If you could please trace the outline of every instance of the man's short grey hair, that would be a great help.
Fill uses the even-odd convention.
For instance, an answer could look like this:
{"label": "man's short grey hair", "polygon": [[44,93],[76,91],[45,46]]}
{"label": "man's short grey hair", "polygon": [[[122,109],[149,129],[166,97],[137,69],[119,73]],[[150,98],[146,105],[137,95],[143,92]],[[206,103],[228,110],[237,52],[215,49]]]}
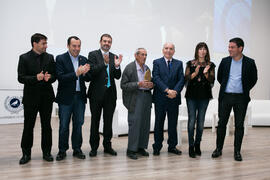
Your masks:
{"label": "man's short grey hair", "polygon": [[140,51],[141,50],[145,50],[146,52],[146,49],[141,47],[142,48],[137,48],[135,52],[136,55],[138,55]]}
{"label": "man's short grey hair", "polygon": [[166,45],[172,45],[174,50],[175,50],[175,45],[174,44],[170,42],[165,42],[167,43],[164,43],[163,47],[164,49]]}

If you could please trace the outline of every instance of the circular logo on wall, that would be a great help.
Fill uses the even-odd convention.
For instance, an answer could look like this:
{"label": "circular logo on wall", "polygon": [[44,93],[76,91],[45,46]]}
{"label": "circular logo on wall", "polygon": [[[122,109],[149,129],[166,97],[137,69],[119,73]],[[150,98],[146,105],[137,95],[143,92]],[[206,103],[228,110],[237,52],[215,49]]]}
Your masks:
{"label": "circular logo on wall", "polygon": [[22,96],[18,97],[19,96],[7,96],[7,98],[5,100],[5,106],[6,110],[7,110],[12,113],[19,113],[23,108],[22,100]]}

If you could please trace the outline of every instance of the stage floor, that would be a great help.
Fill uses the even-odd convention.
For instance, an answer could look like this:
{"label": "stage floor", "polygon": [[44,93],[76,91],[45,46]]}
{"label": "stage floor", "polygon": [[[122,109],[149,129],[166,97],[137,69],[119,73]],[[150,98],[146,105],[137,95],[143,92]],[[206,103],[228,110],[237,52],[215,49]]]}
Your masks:
{"label": "stage floor", "polygon": [[[19,165],[19,160],[21,156],[20,141],[23,128],[23,124],[0,125],[0,180],[7,179],[11,180],[22,179],[30,180],[43,179],[106,179],[110,180],[115,179],[137,179],[142,180],[147,179],[151,180],[158,179],[196,180],[237,179],[253,180],[266,179],[270,179],[270,127],[263,127],[249,128],[248,135],[244,136],[242,150],[243,162],[237,162],[233,160],[233,149],[234,135],[226,137],[222,158],[212,159],[211,154],[215,147],[216,134],[211,132],[211,129],[205,129],[201,146],[202,152],[202,156],[194,159],[188,157],[188,152],[187,131],[183,131],[183,145],[177,148],[182,150],[183,154],[179,156],[167,153],[167,133],[165,133],[165,138],[160,156],[153,156],[152,152],[153,134],[150,135],[150,141],[148,150],[150,154],[149,158],[141,157],[137,160],[132,160],[126,157],[127,136],[113,138],[112,143],[114,149],[118,152],[118,156],[114,157],[108,155],[104,155],[102,146],[99,148],[97,157],[91,158],[88,155],[90,149],[88,141],[89,141],[90,118],[87,118],[83,127],[83,135],[84,139],[82,149],[86,156],[86,160],[80,160],[72,157],[72,149],[67,150],[67,158],[61,162],[55,161],[51,163],[42,160],[42,154],[40,145],[41,135],[39,119],[37,119],[34,136],[34,144],[32,150],[32,159],[27,165]],[[58,141],[58,119],[52,119],[53,137],[53,145],[52,152],[54,159],[58,151],[57,145]]]}

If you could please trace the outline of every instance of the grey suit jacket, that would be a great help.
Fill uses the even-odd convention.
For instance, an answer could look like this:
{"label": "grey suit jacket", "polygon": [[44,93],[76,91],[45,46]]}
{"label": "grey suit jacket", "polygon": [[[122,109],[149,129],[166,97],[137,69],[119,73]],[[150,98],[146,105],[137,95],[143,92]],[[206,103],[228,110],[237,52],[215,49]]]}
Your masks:
{"label": "grey suit jacket", "polygon": [[[124,106],[128,109],[129,112],[134,112],[136,103],[137,95],[138,91],[139,91],[137,70],[135,60],[127,65],[123,72],[121,81],[122,97]],[[148,65],[147,68],[148,69],[149,69]]]}

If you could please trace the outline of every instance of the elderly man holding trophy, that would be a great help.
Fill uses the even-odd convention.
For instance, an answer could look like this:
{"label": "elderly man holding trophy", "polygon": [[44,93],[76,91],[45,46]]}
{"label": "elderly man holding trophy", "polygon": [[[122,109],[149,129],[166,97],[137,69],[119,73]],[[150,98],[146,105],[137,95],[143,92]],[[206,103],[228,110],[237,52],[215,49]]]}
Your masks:
{"label": "elderly man holding trophy", "polygon": [[146,49],[142,48],[138,48],[135,53],[135,60],[127,65],[122,75],[121,83],[123,104],[128,110],[128,124],[129,128],[128,135],[128,139],[127,156],[131,159],[138,160],[138,155],[143,156],[149,156],[149,153],[145,150],[148,146],[150,126],[152,99],[151,89],[153,88],[153,84],[151,81],[151,73],[149,68],[145,64],[147,53]]}

